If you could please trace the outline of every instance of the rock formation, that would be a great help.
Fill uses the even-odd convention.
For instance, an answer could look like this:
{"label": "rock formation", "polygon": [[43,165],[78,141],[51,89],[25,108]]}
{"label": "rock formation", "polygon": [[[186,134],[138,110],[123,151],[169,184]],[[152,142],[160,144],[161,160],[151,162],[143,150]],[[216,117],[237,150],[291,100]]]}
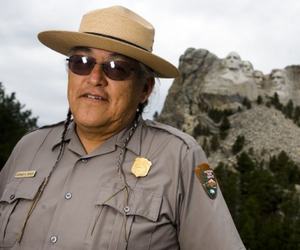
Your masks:
{"label": "rock formation", "polygon": [[[195,127],[208,128],[209,132],[208,137],[220,132],[220,123],[213,121],[208,115],[208,110],[230,110],[235,114],[229,117],[231,126],[227,140],[220,141],[219,150],[211,154],[209,158],[215,165],[219,161],[231,162],[231,156],[228,151],[236,136],[242,133],[247,134],[246,139],[248,147],[252,147],[256,153],[256,157],[260,157],[266,161],[268,157],[283,150],[291,154],[292,159],[300,164],[300,143],[298,139],[300,135],[300,128],[291,121],[286,119],[279,111],[255,104],[260,97],[264,104],[270,102],[276,93],[282,105],[287,105],[291,99],[295,107],[300,105],[300,66],[288,66],[283,69],[275,69],[265,76],[260,69],[256,69],[251,62],[244,60],[235,52],[229,53],[227,57],[222,59],[204,49],[188,48],[180,58],[179,65],[181,75],[175,79],[170,89],[162,111],[157,120],[176,127],[194,136],[202,144],[205,136],[195,134]],[[248,110],[244,107],[245,102],[252,104],[252,108]],[[248,134],[247,123],[250,129]],[[294,150],[289,150],[292,145]]]}

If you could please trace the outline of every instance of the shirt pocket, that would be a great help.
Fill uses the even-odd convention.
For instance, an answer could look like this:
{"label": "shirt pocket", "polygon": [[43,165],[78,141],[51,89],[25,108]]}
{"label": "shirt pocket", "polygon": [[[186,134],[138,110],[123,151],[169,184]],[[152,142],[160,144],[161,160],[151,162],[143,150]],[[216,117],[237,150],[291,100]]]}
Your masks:
{"label": "shirt pocket", "polygon": [[8,183],[6,187],[0,200],[0,247],[12,247],[15,243],[20,232],[32,201],[34,198],[44,180],[43,178],[38,178],[33,178],[15,179]]}
{"label": "shirt pocket", "polygon": [[[141,249],[145,250],[149,248],[150,244],[151,236],[155,228],[160,212],[162,200],[162,196],[149,191],[134,188],[130,188],[127,205],[126,202],[126,190],[116,184],[103,184],[100,191],[96,205],[96,210],[93,217],[92,222],[95,226],[93,234],[89,234],[91,244],[89,249],[94,249],[99,246],[94,240],[101,242],[100,238],[106,239],[110,240],[104,245],[105,249],[116,249],[120,250],[127,249],[129,243],[131,242],[136,247],[133,249]],[[95,225],[95,221],[95,220],[99,214],[99,210],[102,210],[100,215]],[[94,226],[89,227],[93,228]]]}

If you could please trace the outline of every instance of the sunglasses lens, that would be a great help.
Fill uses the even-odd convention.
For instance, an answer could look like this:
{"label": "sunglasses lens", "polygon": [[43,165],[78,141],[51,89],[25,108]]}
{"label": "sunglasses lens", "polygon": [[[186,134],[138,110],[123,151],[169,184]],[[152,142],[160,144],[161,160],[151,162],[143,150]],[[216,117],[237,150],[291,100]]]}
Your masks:
{"label": "sunglasses lens", "polygon": [[[131,66],[128,62],[122,61],[108,61],[110,62],[105,62],[99,65],[102,65],[102,69],[108,78],[119,81],[124,80],[126,80],[130,75],[132,70]],[[74,73],[80,75],[89,75],[93,69],[96,63],[95,59],[91,57],[78,55],[74,55],[67,59],[69,62],[69,69]]]}
{"label": "sunglasses lens", "polygon": [[69,63],[69,69],[74,73],[80,75],[89,75],[91,72],[95,64],[95,60],[93,58],[85,56],[73,55],[75,56],[72,56],[68,59]]}
{"label": "sunglasses lens", "polygon": [[129,63],[124,61],[111,61],[103,64],[103,70],[108,77],[113,80],[124,80],[128,78],[130,76],[131,72],[131,67]]}

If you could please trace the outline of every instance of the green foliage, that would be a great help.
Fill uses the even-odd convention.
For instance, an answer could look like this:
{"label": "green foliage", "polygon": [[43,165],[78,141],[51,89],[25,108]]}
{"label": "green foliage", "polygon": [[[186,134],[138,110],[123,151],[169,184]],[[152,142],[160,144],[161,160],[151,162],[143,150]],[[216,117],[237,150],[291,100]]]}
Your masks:
{"label": "green foliage", "polygon": [[232,152],[234,155],[241,151],[243,148],[245,141],[245,137],[243,135],[239,135],[234,143],[232,147]]}
{"label": "green foliage", "polygon": [[37,128],[37,118],[31,118],[31,111],[27,110],[23,111],[25,105],[22,105],[16,100],[15,93],[13,93],[9,96],[5,94],[5,90],[1,82],[0,85],[0,168],[1,170],[9,156],[12,150],[15,145],[24,134],[33,129]]}
{"label": "green foliage", "polygon": [[210,109],[208,112],[208,116],[216,123],[217,123],[221,122],[224,117],[226,117],[230,116],[233,112],[231,110],[227,109],[223,110],[215,109]]}
{"label": "green foliage", "polygon": [[223,112],[220,110],[216,109],[212,109],[208,111],[208,115],[215,123],[219,123],[222,120],[223,116]]}
{"label": "green foliage", "polygon": [[278,94],[277,95],[276,91],[274,95],[272,99],[271,97],[271,104],[277,109],[281,111],[283,108],[283,106],[280,102]]}
{"label": "green foliage", "polygon": [[219,136],[215,134],[216,135],[213,135],[210,141],[211,149],[212,151],[216,151],[219,147]]}
{"label": "green foliage", "polygon": [[218,177],[218,182],[222,184],[221,189],[222,187],[222,192],[226,200],[227,205],[234,220],[238,219],[238,204],[240,197],[240,191],[238,187],[239,177],[238,173],[229,170],[228,167],[221,162],[215,169],[215,172]]}
{"label": "green foliage", "polygon": [[248,153],[250,156],[254,156],[254,151],[253,147],[252,147],[248,149]]}
{"label": "green foliage", "polygon": [[294,110],[293,112],[292,119],[295,124],[299,126],[300,126],[300,108],[298,105]]}
{"label": "green foliage", "polygon": [[261,96],[259,95],[257,99],[256,103],[259,105],[263,104],[263,100]]}
{"label": "green foliage", "polygon": [[238,156],[237,157],[237,164],[236,169],[242,174],[244,174],[253,171],[255,169],[255,165],[253,161],[251,159],[247,153],[243,152]]}
{"label": "green foliage", "polygon": [[283,151],[277,156],[279,157],[272,157],[270,161],[269,166],[270,170],[274,173],[274,176],[279,184],[284,188],[290,188],[294,186],[295,184],[299,183],[300,177],[300,171],[297,165],[289,159],[288,155]]}
{"label": "green foliage", "polygon": [[210,130],[208,126],[203,126],[201,125],[203,124],[199,123],[194,127],[193,132],[193,136],[196,137],[202,135],[210,135]]}
{"label": "green foliage", "polygon": [[247,109],[251,109],[252,105],[250,100],[248,98],[244,98],[243,101],[242,105],[243,104],[246,108],[247,106]]}
{"label": "green foliage", "polygon": [[247,153],[243,152],[237,157],[237,163],[233,170],[221,163],[217,167],[215,171],[225,199],[227,203],[241,237],[247,249],[256,250],[260,249],[269,250],[285,250],[300,249],[300,208],[299,195],[296,191],[295,184],[300,184],[300,172],[299,168],[295,163],[291,161],[286,153],[283,150],[279,155],[271,158],[270,162],[269,169],[265,169],[259,164],[251,160],[251,158]]}
{"label": "green foliage", "polygon": [[228,134],[228,130],[229,130],[231,126],[229,120],[227,116],[225,116],[222,121],[221,125],[220,126],[220,137],[223,141],[227,136]]}
{"label": "green foliage", "polygon": [[289,101],[286,106],[283,107],[283,113],[284,113],[286,118],[292,119],[293,118],[293,114],[294,106],[292,100],[289,100]]}

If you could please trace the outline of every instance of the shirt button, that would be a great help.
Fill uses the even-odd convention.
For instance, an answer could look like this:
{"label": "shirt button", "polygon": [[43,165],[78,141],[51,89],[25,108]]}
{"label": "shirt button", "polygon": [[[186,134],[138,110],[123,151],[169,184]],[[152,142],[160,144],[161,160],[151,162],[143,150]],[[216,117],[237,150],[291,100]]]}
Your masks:
{"label": "shirt button", "polygon": [[84,163],[88,162],[88,159],[84,158],[80,160],[82,161],[80,162]]}
{"label": "shirt button", "polygon": [[127,214],[130,210],[130,207],[129,206],[125,206],[124,209],[124,210]]}
{"label": "shirt button", "polygon": [[67,200],[71,199],[72,195],[71,193],[67,193],[66,192],[65,197]]}
{"label": "shirt button", "polygon": [[52,243],[56,243],[58,239],[57,238],[56,236],[52,236],[50,239],[51,244]]}
{"label": "shirt button", "polygon": [[10,195],[10,200],[13,200],[15,197],[15,195],[13,194]]}

